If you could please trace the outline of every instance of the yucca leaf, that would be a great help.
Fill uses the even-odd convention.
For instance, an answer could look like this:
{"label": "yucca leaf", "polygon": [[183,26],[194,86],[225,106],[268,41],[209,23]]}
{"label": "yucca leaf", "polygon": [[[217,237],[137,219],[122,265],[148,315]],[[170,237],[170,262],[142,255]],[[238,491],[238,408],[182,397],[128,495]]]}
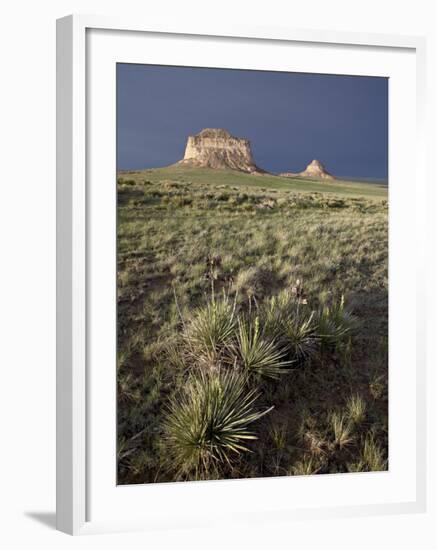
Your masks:
{"label": "yucca leaf", "polygon": [[190,377],[180,394],[171,398],[166,414],[163,426],[164,438],[168,453],[169,468],[182,478],[203,479],[216,476],[223,464],[230,466],[234,458],[243,452],[248,452],[249,448],[243,443],[256,439],[256,434],[248,427],[269,412],[271,408],[264,411],[257,411],[254,405],[259,396],[257,392],[247,389],[246,376],[237,370],[229,368],[224,370],[214,371],[200,371]]}

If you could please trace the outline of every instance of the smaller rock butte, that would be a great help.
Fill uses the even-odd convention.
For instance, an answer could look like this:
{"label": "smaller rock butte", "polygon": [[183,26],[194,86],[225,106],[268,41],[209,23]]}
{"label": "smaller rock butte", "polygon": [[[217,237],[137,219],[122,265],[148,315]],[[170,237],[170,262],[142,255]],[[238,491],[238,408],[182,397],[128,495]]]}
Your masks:
{"label": "smaller rock butte", "polygon": [[297,173],[293,173],[289,172],[281,173],[278,175],[288,177],[298,177],[317,178],[321,179],[334,180],[334,176],[327,171],[322,163],[315,159],[306,167],[304,171]]}
{"label": "smaller rock butte", "polygon": [[249,140],[232,136],[226,129],[206,128],[196,135],[188,137],[184,157],[177,165],[191,166],[218,169],[228,169],[235,170],[257,175],[267,173],[255,164],[252,154]]}

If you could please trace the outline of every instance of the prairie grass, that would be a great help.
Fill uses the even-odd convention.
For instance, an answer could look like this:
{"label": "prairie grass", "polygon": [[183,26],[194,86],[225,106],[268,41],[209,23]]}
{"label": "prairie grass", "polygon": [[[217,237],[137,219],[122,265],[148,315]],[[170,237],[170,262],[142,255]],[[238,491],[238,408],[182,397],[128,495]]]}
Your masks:
{"label": "prairie grass", "polygon": [[366,410],[366,404],[360,395],[352,395],[349,399],[346,406],[347,410],[348,417],[353,424],[358,425],[362,423],[365,418]]}
{"label": "prairie grass", "polygon": [[370,471],[380,471],[386,469],[386,461],[383,450],[380,446],[375,439],[374,435],[370,433],[366,437],[364,441],[362,452],[362,461],[366,469]]}
{"label": "prairie grass", "polygon": [[312,475],[317,474],[320,470],[320,465],[317,461],[313,456],[306,456],[300,460],[295,463],[292,467],[290,472],[287,473],[290,475]]}
{"label": "prairie grass", "polygon": [[[337,181],[328,183],[216,171],[167,169],[118,174],[117,280],[118,398],[119,484],[158,482],[221,476],[235,478],[387,469],[387,378],[388,230],[387,188],[380,185]],[[229,452],[229,462],[214,451],[210,456],[202,450],[192,462],[176,459],[175,446],[169,451],[169,431],[164,430],[169,409],[185,402],[186,412],[191,398],[183,391],[196,387],[195,377],[221,376],[226,372],[245,377],[245,390],[257,396],[253,411],[264,411],[273,406],[275,411],[245,426],[257,439],[247,439],[242,445],[249,451]]]}
{"label": "prairie grass", "polygon": [[332,432],[332,442],[335,448],[341,450],[348,446],[352,444],[354,440],[353,431],[353,426],[345,414],[334,412],[330,416],[330,425]]}
{"label": "prairie grass", "polygon": [[277,450],[281,451],[286,448],[287,442],[288,430],[288,426],[287,422],[282,420],[282,421],[271,422],[269,429],[269,435],[272,442],[274,446]]}

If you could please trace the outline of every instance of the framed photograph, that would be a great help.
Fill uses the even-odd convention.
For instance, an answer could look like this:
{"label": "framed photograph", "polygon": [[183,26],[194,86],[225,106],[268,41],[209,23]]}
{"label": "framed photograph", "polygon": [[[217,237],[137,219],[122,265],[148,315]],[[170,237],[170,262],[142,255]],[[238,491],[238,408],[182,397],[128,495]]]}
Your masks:
{"label": "framed photograph", "polygon": [[424,283],[425,278],[423,141],[424,43],[422,38],[273,29],[179,29],[97,17],[71,16],[58,20],[57,57],[57,312],[57,528],[72,535],[100,531],[210,525],[214,523],[424,511],[426,498],[425,430]]}

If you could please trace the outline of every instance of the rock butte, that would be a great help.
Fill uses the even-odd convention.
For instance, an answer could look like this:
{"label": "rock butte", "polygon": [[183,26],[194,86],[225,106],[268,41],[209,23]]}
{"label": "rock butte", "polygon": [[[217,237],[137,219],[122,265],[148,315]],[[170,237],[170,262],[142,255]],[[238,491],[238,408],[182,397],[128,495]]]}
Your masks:
{"label": "rock butte", "polygon": [[223,129],[206,128],[196,135],[188,137],[184,156],[185,157],[176,164],[181,165],[197,167],[204,167],[216,169],[228,169],[235,170],[257,175],[264,174],[267,172],[257,166],[254,161],[252,154],[249,140],[232,136],[229,132]]}
{"label": "rock butte", "polygon": [[321,162],[315,159],[306,167],[304,171],[297,173],[286,172],[279,174],[280,176],[291,177],[298,177],[317,178],[321,179],[334,180],[334,176],[329,173]]}
{"label": "rock butte", "polygon": [[[179,166],[212,168],[213,169],[229,169],[256,175],[268,174],[268,172],[258,167],[254,161],[249,140],[232,136],[226,129],[212,128],[205,128],[195,135],[188,137],[185,150],[184,158],[175,164]],[[336,179],[325,168],[319,160],[313,160],[304,171],[297,173],[286,172],[278,175],[288,177],[305,177],[331,180]]]}

